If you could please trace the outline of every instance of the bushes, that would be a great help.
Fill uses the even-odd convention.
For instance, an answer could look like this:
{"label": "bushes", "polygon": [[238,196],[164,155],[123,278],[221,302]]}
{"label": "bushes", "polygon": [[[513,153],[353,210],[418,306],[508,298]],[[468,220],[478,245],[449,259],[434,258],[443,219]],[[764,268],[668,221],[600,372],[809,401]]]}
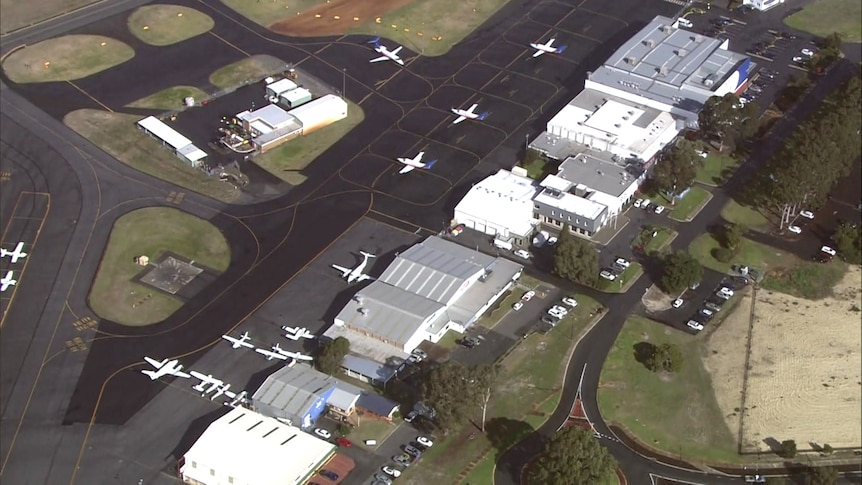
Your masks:
{"label": "bushes", "polygon": [[719,247],[712,250],[712,256],[718,261],[724,263],[729,263],[733,258],[735,256],[735,252],[727,248],[723,247]]}

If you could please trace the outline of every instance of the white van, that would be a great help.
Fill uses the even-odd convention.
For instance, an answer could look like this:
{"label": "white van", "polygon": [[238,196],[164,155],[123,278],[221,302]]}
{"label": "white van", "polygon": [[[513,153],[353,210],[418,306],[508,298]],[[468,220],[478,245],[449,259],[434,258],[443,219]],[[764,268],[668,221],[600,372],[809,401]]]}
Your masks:
{"label": "white van", "polygon": [[512,243],[495,238],[493,243],[495,247],[505,250],[511,250],[514,248],[513,247]]}
{"label": "white van", "polygon": [[688,28],[692,28],[693,26],[692,22],[685,18],[679,18],[677,22],[679,27]]}

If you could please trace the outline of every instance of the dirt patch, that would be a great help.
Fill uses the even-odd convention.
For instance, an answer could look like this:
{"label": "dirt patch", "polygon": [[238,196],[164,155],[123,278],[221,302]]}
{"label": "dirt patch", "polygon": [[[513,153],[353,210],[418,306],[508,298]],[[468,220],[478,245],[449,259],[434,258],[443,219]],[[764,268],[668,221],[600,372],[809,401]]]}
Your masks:
{"label": "dirt patch", "polygon": [[653,313],[666,311],[670,309],[674,297],[666,294],[657,287],[657,285],[652,285],[643,296],[641,300],[647,311]]}
{"label": "dirt patch", "polygon": [[[743,433],[743,449],[750,451],[770,449],[763,441],[768,438],[778,440],[793,439],[801,449],[807,449],[809,443],[829,444],[835,447],[857,446],[862,439],[862,430],[857,426],[847,424],[862,422],[862,351],[858,344],[862,336],[862,328],[859,323],[860,315],[853,307],[862,308],[860,293],[860,268],[853,266],[835,288],[835,297],[812,301],[766,290],[758,290],[752,336]],[[745,362],[745,343],[750,310],[750,295],[744,295],[741,303],[710,338],[704,363],[712,376],[716,397],[731,429],[739,429],[740,402]]]}
{"label": "dirt patch", "polygon": [[[361,23],[365,23],[409,4],[416,0],[336,0],[329,3],[322,4],[300,13],[294,17],[271,24],[268,28],[275,32],[290,36],[324,36],[344,34]],[[360,21],[353,21],[355,16]]]}

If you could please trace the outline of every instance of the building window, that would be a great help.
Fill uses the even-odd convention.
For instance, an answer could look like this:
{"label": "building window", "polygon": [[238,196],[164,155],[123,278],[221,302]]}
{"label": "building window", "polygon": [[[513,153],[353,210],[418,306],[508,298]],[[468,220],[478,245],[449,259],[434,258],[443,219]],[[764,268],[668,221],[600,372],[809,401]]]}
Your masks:
{"label": "building window", "polygon": [[552,210],[551,212],[551,216],[555,216],[555,211]]}
{"label": "building window", "polygon": [[534,209],[539,210],[540,208],[541,207],[537,204],[535,204],[534,207]]}

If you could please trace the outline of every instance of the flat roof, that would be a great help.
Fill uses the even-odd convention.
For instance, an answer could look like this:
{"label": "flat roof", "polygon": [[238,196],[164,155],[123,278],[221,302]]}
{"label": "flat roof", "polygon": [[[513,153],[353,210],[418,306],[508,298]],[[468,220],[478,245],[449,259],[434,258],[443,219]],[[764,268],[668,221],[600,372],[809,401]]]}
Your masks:
{"label": "flat roof", "polygon": [[193,469],[202,470],[198,477],[209,477],[209,471],[202,473],[208,468],[213,469],[222,483],[227,483],[227,477],[234,477],[240,483],[251,483],[263,485],[279,485],[299,483],[317,466],[333,453],[335,446],[289,425],[241,407],[236,407],[210,425],[186,453],[184,467],[194,478]]}
{"label": "flat roof", "polygon": [[297,88],[297,84],[289,79],[284,78],[270,84],[266,86],[267,89],[272,91],[278,95],[291,90]]}
{"label": "flat roof", "polygon": [[344,357],[341,367],[345,368],[379,382],[387,382],[395,373],[395,368],[357,355],[349,354]]}
{"label": "flat roof", "polygon": [[[280,128],[296,120],[293,116],[282,108],[275,104],[269,104],[254,111],[246,110],[236,115],[237,118],[254,125],[256,121],[264,122],[269,127],[270,131]],[[258,130],[264,133],[264,131]]]}
{"label": "flat roof", "polygon": [[565,212],[578,215],[586,219],[593,220],[597,219],[607,207],[605,205],[594,202],[582,197],[566,192],[561,192],[554,189],[546,189],[536,196],[535,201],[543,203],[550,206],[556,207]]}
{"label": "flat roof", "polygon": [[523,271],[523,265],[505,258],[496,258],[492,264],[487,268],[487,276],[470,287],[447,311],[448,319],[463,325],[469,320],[478,316],[477,313],[489,302],[492,297],[500,292],[513,281],[514,277]]}
{"label": "flat roof", "polygon": [[409,354],[403,350],[403,347],[398,347],[393,344],[388,344],[378,339],[353,330],[345,326],[339,325],[332,325],[322,334],[329,338],[334,339],[338,337],[344,337],[350,340],[352,352],[381,363],[386,363],[395,359],[401,361],[405,360]]}
{"label": "flat roof", "polygon": [[312,93],[307,89],[300,87],[281,93],[280,97],[290,102],[296,101],[305,97],[311,97]]}
{"label": "flat roof", "polygon": [[440,303],[387,283],[378,279],[358,292],[339,312],[336,319],[342,321],[353,330],[360,333],[365,332],[376,336],[382,340],[391,342],[395,345],[404,345],[433,314],[445,307]]}
{"label": "flat roof", "polygon": [[629,172],[633,169],[631,164],[626,164],[623,160],[615,161],[602,159],[601,155],[611,156],[612,154],[605,152],[583,152],[568,158],[560,165],[557,175],[571,183],[583,185],[592,190],[602,192],[616,197],[622,194],[640,174]]}
{"label": "flat roof", "polygon": [[187,138],[160,120],[152,116],[149,116],[137,122],[137,125],[173,148],[178,151],[184,147],[192,144],[191,140]]}
{"label": "flat roof", "polygon": [[182,154],[185,158],[193,162],[198,161],[207,157],[207,154],[202,150],[192,144],[183,147],[178,150],[178,153]]}
{"label": "flat roof", "polygon": [[524,235],[529,233],[532,229],[532,198],[538,192],[539,188],[533,180],[516,175],[506,169],[500,169],[497,173],[485,178],[473,186],[457,205],[454,211],[479,217],[498,227],[505,227],[517,234]]}

